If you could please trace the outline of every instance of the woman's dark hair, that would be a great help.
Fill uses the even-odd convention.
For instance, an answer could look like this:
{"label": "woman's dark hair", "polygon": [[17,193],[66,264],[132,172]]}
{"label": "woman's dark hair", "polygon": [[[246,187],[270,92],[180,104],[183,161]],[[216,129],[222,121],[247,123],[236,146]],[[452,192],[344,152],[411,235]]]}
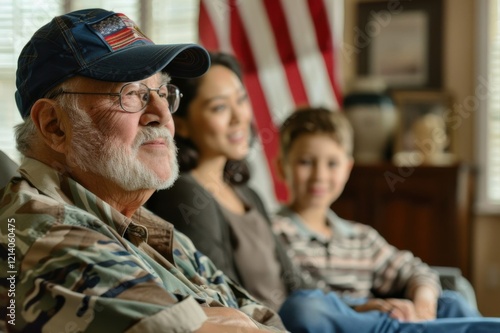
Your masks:
{"label": "woman's dark hair", "polygon": [[[195,99],[198,92],[198,88],[205,77],[201,76],[202,77],[185,79],[177,78],[172,78],[171,83],[177,86],[183,95],[178,109],[175,114],[175,117],[186,118],[191,102]],[[176,133],[175,138],[178,149],[178,157],[179,167],[181,172],[187,172],[195,168],[198,164],[198,157],[199,159],[198,149],[190,139],[181,136]],[[247,182],[250,177],[249,168],[246,160],[228,160],[224,169],[224,180],[233,184],[242,184]],[[242,71],[238,60],[233,56],[227,53],[219,52],[210,52],[211,65],[221,65],[229,69],[237,75],[241,82],[243,82]]]}

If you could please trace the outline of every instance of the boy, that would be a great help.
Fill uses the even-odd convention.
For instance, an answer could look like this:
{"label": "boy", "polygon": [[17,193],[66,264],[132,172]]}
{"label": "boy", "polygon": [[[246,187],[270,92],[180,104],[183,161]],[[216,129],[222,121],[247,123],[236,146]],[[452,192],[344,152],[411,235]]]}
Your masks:
{"label": "boy", "polygon": [[[352,155],[353,142],[352,129],[342,113],[320,108],[304,108],[296,111],[284,122],[280,130],[281,147],[280,151],[279,170],[286,182],[290,193],[289,203],[278,212],[273,226],[275,233],[283,239],[295,264],[299,266],[309,280],[313,281],[319,289],[334,292],[346,304],[356,311],[379,315],[385,313],[396,320],[413,322],[448,317],[463,317],[480,316],[477,312],[469,308],[464,300],[455,293],[447,291],[442,293],[438,277],[427,265],[407,251],[400,251],[389,244],[372,228],[366,225],[341,219],[329,207],[341,195],[354,163]],[[395,298],[396,294],[405,298]]]}

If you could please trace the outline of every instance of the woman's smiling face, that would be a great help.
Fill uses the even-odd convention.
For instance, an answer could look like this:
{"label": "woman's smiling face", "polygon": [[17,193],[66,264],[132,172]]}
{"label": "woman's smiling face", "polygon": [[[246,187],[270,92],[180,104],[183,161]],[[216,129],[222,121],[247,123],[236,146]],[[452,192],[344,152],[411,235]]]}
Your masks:
{"label": "woman's smiling face", "polygon": [[188,114],[186,118],[179,120],[184,123],[178,127],[178,132],[181,136],[189,138],[196,146],[201,159],[223,156],[228,159],[241,160],[248,154],[252,116],[251,108],[247,93],[242,83],[236,74],[225,66],[219,65],[213,65],[203,77],[198,89],[197,94],[188,107]]}

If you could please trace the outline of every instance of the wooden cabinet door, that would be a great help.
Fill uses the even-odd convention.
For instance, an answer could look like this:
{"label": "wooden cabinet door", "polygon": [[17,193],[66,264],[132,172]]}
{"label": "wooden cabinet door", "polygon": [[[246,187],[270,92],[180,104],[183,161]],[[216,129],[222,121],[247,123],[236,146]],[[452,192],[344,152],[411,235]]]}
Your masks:
{"label": "wooden cabinet door", "polygon": [[400,249],[409,250],[428,264],[440,266],[451,266],[460,268],[465,276],[469,278],[470,260],[470,241],[471,237],[470,218],[472,198],[470,170],[464,166],[400,168],[390,165],[379,165],[375,166],[356,166],[353,170],[342,196],[332,206],[333,210],[341,217],[371,225],[391,244]]}

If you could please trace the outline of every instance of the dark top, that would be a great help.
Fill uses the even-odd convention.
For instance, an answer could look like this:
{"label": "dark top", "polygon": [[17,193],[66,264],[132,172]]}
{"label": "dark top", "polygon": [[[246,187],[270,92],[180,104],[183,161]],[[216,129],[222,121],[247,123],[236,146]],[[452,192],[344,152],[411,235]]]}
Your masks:
{"label": "dark top", "polygon": [[[229,222],[223,213],[222,208],[212,195],[207,191],[188,173],[183,173],[171,188],[155,192],[146,205],[149,209],[174,225],[176,229],[185,234],[191,239],[199,251],[206,255],[229,277],[246,287],[243,280],[234,255],[234,250],[237,246],[237,238]],[[245,185],[234,187],[239,196],[247,203],[258,210],[267,223],[269,233],[273,238],[275,245],[276,255],[281,266],[281,276],[288,292],[304,287],[303,282],[287,255],[280,241],[272,232],[270,219],[262,201],[255,191]]]}

